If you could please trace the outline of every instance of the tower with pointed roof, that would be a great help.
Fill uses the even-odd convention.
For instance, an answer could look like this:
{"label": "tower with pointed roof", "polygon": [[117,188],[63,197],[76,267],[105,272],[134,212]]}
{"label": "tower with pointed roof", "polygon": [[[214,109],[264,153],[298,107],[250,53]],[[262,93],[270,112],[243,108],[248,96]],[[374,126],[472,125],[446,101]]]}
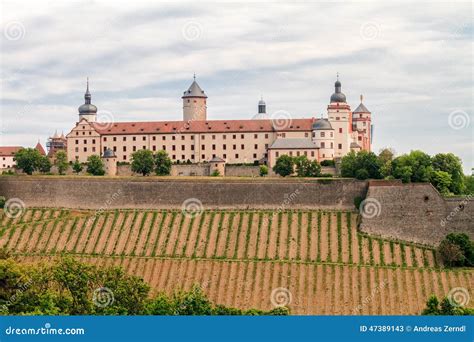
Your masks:
{"label": "tower with pointed roof", "polygon": [[207,96],[196,81],[196,75],[194,75],[192,84],[190,86],[183,94],[182,98],[183,102],[183,119],[185,122],[198,121],[203,121],[207,120]]}
{"label": "tower with pointed roof", "polygon": [[358,107],[353,111],[352,116],[352,128],[355,133],[357,137],[357,143],[361,149],[369,151],[371,150],[372,134],[371,113],[363,103],[363,95],[360,95],[360,103]]}
{"label": "tower with pointed roof", "polygon": [[97,113],[97,107],[91,103],[91,94],[89,90],[89,80],[87,77],[87,82],[86,91],[84,95],[85,103],[78,108],[79,114],[79,121],[84,118],[85,119],[90,122],[94,122],[96,121]]}

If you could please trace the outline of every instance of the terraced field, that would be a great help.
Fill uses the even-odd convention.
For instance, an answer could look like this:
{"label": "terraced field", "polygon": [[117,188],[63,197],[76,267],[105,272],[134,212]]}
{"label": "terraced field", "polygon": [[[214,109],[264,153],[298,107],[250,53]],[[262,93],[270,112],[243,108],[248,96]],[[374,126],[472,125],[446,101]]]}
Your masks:
{"label": "terraced field", "polygon": [[290,310],[294,314],[419,314],[430,294],[445,295],[454,287],[465,287],[472,293],[474,274],[471,270],[448,271],[441,268],[432,248],[407,243],[386,240],[360,234],[356,229],[357,212],[285,211],[205,211],[200,215],[191,218],[180,211],[123,210],[98,212],[42,209],[26,210],[21,217],[11,219],[2,214],[0,228],[0,247],[6,247],[19,259],[26,262],[52,259],[66,253],[96,265],[120,265],[130,273],[141,276],[156,290],[172,291],[178,287],[189,289],[193,283],[199,283],[212,300],[217,303],[243,308],[254,307],[264,309],[272,309],[272,290],[282,287],[291,292]]}

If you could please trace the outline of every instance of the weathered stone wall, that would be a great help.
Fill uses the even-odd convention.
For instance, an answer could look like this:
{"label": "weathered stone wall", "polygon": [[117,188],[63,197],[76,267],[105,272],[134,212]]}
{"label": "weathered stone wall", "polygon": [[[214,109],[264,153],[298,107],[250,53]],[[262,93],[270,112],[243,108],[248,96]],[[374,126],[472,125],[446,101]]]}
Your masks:
{"label": "weathered stone wall", "polygon": [[259,177],[260,175],[260,167],[258,166],[250,166],[230,165],[226,165],[225,168],[225,174],[226,176],[235,177]]}
{"label": "weathered stone wall", "polygon": [[474,239],[474,226],[473,222],[474,212],[474,200],[470,199],[444,199],[431,184],[427,183],[410,184],[384,183],[370,182],[367,195],[365,209],[361,218],[360,229],[364,232],[377,235],[428,244],[438,244],[449,232],[465,232]]}
{"label": "weathered stone wall", "polygon": [[195,198],[202,202],[204,208],[271,208],[276,209],[305,208],[354,209],[354,197],[364,196],[367,190],[367,181],[346,180],[261,179],[243,180],[219,178],[203,179],[197,178],[189,179],[148,177],[140,178],[52,177],[2,176],[0,180],[0,194],[8,198],[18,198],[25,202],[26,206],[79,208],[88,209],[111,208],[180,208],[185,200]]}

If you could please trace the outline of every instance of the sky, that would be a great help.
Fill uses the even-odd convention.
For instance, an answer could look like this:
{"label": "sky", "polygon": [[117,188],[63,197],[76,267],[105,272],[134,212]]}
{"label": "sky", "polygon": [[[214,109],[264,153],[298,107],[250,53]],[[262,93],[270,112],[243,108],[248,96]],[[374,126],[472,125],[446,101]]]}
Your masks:
{"label": "sky", "polygon": [[256,114],[258,102],[263,95],[269,114],[285,111],[293,118],[325,116],[338,72],[349,105],[355,110],[364,94],[364,103],[371,112],[374,126],[373,151],[390,146],[398,155],[417,148],[431,154],[451,152],[461,157],[465,172],[470,173],[474,163],[473,75],[473,11],[471,2],[332,2],[234,1],[230,2],[98,1],[2,1],[0,30],[0,145],[34,146],[39,140],[43,145],[55,131],[68,133],[78,119],[78,107],[83,103],[87,77],[89,77],[93,104],[97,105],[99,119],[117,121],[145,121],[182,120],[182,95],[192,82],[193,73],[208,96],[208,119],[251,119]]}

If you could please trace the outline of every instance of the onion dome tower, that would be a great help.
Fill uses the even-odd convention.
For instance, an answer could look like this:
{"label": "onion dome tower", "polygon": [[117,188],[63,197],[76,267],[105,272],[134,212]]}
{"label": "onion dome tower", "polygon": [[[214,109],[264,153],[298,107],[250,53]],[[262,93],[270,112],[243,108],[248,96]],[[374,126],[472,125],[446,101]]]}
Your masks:
{"label": "onion dome tower", "polygon": [[207,96],[196,81],[196,75],[194,74],[192,83],[188,89],[184,92],[182,97],[183,101],[183,120],[188,122],[191,121],[203,121],[207,120]]}
{"label": "onion dome tower", "polygon": [[85,103],[78,108],[80,121],[83,118],[90,122],[94,122],[96,121],[97,113],[97,108],[95,105],[91,104],[91,94],[89,90],[89,81],[87,77],[87,86],[86,91],[84,96],[85,102]]}
{"label": "onion dome tower", "polygon": [[345,94],[341,92],[341,83],[339,80],[339,76],[337,73],[337,79],[335,83],[335,92],[331,95],[330,102],[331,103],[346,103],[346,98]]}
{"label": "onion dome tower", "polygon": [[258,103],[258,114],[263,116],[266,115],[266,104],[262,97],[260,101]]}

